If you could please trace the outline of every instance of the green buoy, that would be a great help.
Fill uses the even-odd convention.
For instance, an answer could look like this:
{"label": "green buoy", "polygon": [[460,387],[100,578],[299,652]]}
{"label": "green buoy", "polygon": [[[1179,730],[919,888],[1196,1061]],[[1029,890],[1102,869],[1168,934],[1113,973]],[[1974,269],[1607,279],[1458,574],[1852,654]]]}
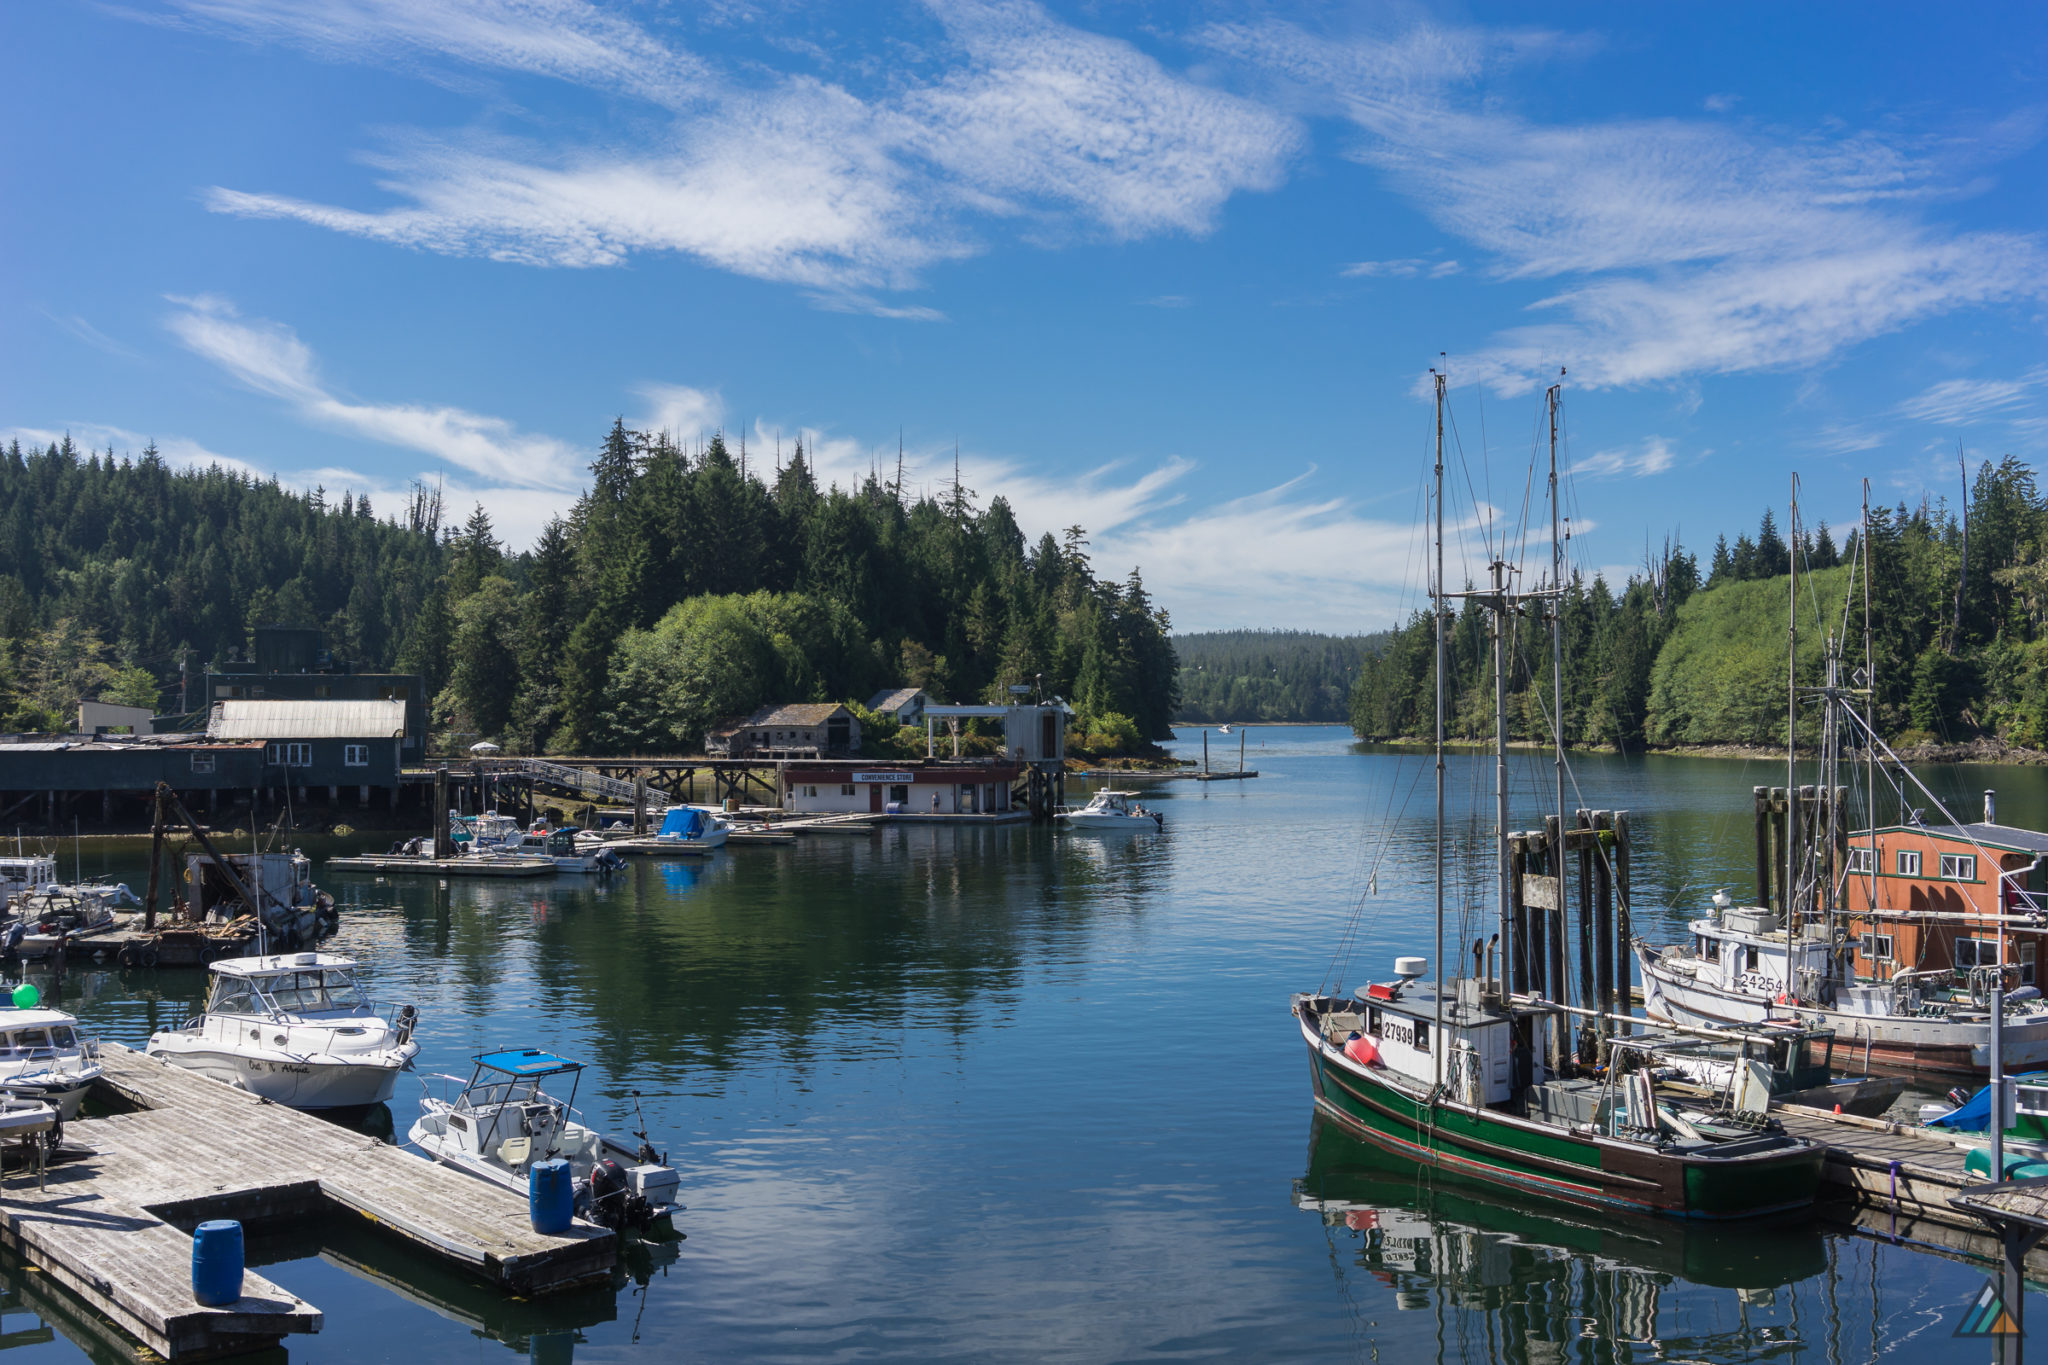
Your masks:
{"label": "green buoy", "polygon": [[33,984],[23,982],[15,987],[12,993],[12,1002],[15,1007],[21,1009],[31,1009],[36,1007],[39,1002],[39,992]]}

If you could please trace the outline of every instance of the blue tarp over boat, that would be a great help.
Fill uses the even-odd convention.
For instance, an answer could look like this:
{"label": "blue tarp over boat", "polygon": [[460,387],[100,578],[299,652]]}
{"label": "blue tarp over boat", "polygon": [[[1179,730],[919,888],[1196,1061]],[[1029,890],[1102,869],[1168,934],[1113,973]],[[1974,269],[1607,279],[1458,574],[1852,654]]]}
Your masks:
{"label": "blue tarp over boat", "polygon": [[683,839],[695,839],[700,837],[704,829],[706,820],[705,813],[692,807],[678,806],[669,809],[657,837]]}
{"label": "blue tarp over boat", "polygon": [[[1980,1089],[1964,1104],[1941,1117],[1927,1121],[1927,1126],[1948,1128],[1960,1131],[1987,1131],[1991,1112],[1991,1088],[1987,1086]],[[2008,1078],[2013,1080],[2036,1084],[2048,1078],[2048,1072],[2034,1072]]]}

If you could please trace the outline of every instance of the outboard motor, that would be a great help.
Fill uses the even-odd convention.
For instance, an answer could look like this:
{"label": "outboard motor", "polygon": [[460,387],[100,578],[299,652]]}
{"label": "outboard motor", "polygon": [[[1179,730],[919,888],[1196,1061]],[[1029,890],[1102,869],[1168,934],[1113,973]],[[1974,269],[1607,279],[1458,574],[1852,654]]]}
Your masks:
{"label": "outboard motor", "polygon": [[588,1177],[589,1216],[594,1223],[616,1230],[628,1225],[628,1203],[632,1199],[624,1169],[614,1160],[607,1158],[594,1162]]}

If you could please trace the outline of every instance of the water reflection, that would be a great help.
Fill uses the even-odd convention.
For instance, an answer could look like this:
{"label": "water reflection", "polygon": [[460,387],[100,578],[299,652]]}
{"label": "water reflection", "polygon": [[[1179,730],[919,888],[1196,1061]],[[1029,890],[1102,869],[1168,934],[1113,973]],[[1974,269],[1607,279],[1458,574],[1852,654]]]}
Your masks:
{"label": "water reflection", "polygon": [[1728,1360],[1794,1354],[1810,1342],[1791,1286],[1831,1274],[1829,1242],[1810,1219],[1725,1226],[1610,1217],[1507,1197],[1487,1189],[1425,1179],[1421,1168],[1354,1141],[1318,1118],[1312,1126],[1307,1173],[1295,1184],[1295,1204],[1322,1217],[1339,1282],[1360,1314],[1389,1299],[1395,1312],[1434,1312],[1441,1331],[1464,1337],[1483,1331],[1495,1359],[1544,1365],[1580,1355],[1579,1342],[1599,1342],[1605,1351],[1633,1344],[1679,1359]]}

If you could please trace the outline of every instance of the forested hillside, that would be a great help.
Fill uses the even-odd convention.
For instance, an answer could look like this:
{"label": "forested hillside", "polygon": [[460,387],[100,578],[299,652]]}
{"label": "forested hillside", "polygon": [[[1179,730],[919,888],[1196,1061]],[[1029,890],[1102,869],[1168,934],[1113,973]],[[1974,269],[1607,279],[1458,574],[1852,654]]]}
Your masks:
{"label": "forested hillside", "polygon": [[[1717,544],[1703,583],[1695,557],[1673,545],[1617,591],[1599,577],[1572,583],[1565,605],[1565,732],[1568,742],[1619,746],[1784,743],[1787,568],[1797,554],[1801,574],[1800,683],[1819,681],[1824,633],[1844,630],[1843,600],[1858,547],[1854,531],[1839,545],[1825,524],[1790,544],[1767,512],[1755,536]],[[2011,456],[1979,467],[1965,510],[1939,502],[1872,510],[1869,551],[1876,725],[1897,740],[1954,742],[1985,736],[2033,748],[2048,747],[2048,507],[2030,467]],[[1430,733],[1433,653],[1428,615],[1418,612],[1362,670],[1351,699],[1351,724],[1362,737],[1419,738]],[[1448,640],[1449,732],[1463,739],[1492,735],[1490,651],[1483,610],[1466,605]],[[1513,646],[1510,730],[1519,735],[1548,737],[1549,637],[1525,623]],[[1852,671],[1863,666],[1861,583],[1846,621],[1845,663]]]}
{"label": "forested hillside", "polygon": [[1034,683],[1075,703],[1084,733],[1131,742],[1167,734],[1177,700],[1168,613],[1153,604],[1135,567],[1125,579],[1097,578],[1082,527],[1029,544],[1000,496],[981,509],[966,488],[913,502],[875,477],[854,491],[819,488],[800,448],[780,469],[742,469],[720,438],[696,454],[615,423],[592,462],[593,486],[524,553],[508,553],[481,507],[460,526],[444,521],[438,492],[421,487],[392,517],[345,493],[340,504],[221,470],[171,471],[151,447],[132,460],[58,444],[40,451],[11,447],[0,461],[0,699],[9,729],[62,729],[80,696],[175,704],[180,658],[197,670],[244,650],[257,623],[321,625],[337,658],[424,674],[441,728],[526,749],[613,751],[694,746],[709,720],[772,700],[862,700],[882,686],[908,682],[950,699],[1000,698],[1009,683]]}
{"label": "forested hillside", "polygon": [[1386,635],[1338,637],[1300,631],[1243,630],[1178,635],[1172,640],[1180,663],[1181,719],[1194,723],[1261,721],[1269,722],[1342,723],[1348,718],[1349,697],[1363,659],[1386,641]]}

